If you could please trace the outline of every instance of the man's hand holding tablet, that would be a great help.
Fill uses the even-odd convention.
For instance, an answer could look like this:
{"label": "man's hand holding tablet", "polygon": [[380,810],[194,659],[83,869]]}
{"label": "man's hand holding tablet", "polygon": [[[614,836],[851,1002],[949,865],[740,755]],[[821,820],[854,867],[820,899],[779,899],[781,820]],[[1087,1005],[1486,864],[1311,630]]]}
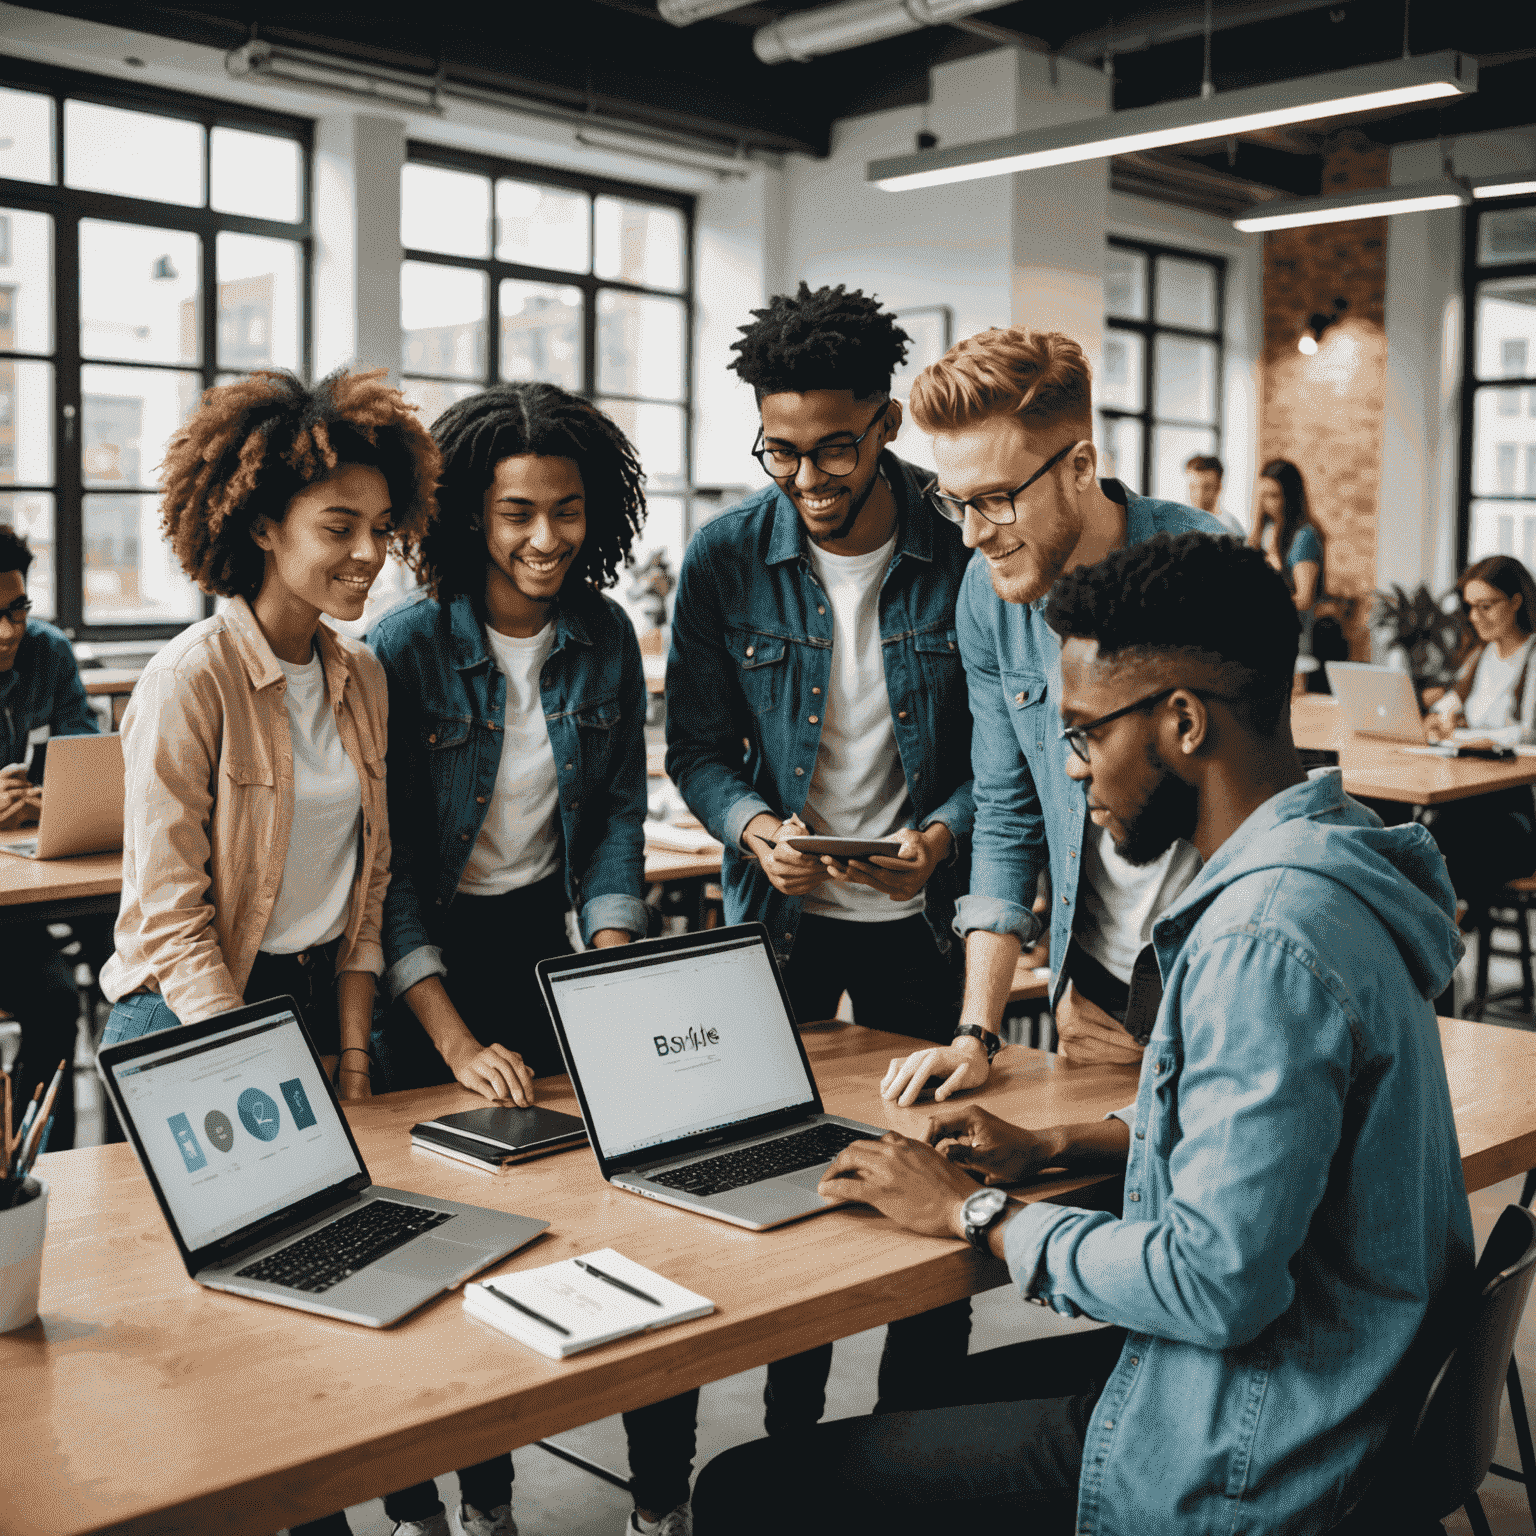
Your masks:
{"label": "man's hand holding tablet", "polygon": [[895,901],[910,901],[923,890],[937,865],[949,854],[952,842],[948,827],[943,822],[934,822],[921,832],[907,827],[891,834],[890,839],[899,845],[899,852],[891,856],[871,855],[866,858],[840,860],[824,856],[823,860],[832,879],[868,886]]}

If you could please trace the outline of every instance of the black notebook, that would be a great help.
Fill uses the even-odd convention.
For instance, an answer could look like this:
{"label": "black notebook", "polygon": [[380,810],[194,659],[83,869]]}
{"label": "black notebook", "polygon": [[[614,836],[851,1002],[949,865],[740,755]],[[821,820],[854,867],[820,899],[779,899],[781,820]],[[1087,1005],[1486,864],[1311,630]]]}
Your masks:
{"label": "black notebook", "polygon": [[537,1106],[531,1108],[487,1107],[446,1115],[411,1127],[411,1144],[493,1173],[529,1159],[587,1144],[584,1124],[578,1117]]}

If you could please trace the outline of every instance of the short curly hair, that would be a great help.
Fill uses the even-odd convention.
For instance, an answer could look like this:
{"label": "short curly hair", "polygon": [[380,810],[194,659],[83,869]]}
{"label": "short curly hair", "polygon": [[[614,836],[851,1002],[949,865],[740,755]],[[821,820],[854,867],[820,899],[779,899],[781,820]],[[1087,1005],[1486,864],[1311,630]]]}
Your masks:
{"label": "short curly hair", "polygon": [[523,455],[572,458],[580,468],[585,492],[587,534],[567,578],[597,590],[613,585],[645,521],[644,473],[632,444],[614,421],[589,401],[553,384],[521,382],[494,386],[449,406],[430,428],[441,455],[437,519],[422,544],[419,571],[437,599],[446,602],[461,594],[481,603],[489,555],[485,537],[484,498],[501,459]]}
{"label": "short curly hair", "polygon": [[858,401],[888,394],[895,369],[904,363],[911,338],[876,298],[840,285],[813,290],[802,280],[795,296],[775,295],[765,309],[752,311],[755,322],[741,328],[741,338],[733,344],[734,360],[728,366],[753,387],[758,401],[771,394],[848,388]]}
{"label": "short curly hair", "polygon": [[420,541],[435,516],[434,488],[439,468],[438,449],[403,395],[386,383],[386,369],[357,372],[338,369],[311,387],[284,369],[258,372],[240,381],[208,390],[190,420],[172,437],[163,463],[162,526],[184,571],[206,592],[252,599],[260,591],[266,557],[249,535],[258,518],[280,523],[293,497],[343,465],[378,468],[388,485],[392,507],[391,551],[409,567],[417,564]]}
{"label": "short curly hair", "polygon": [[1285,716],[1298,650],[1300,627],[1294,602],[1283,578],[1272,569],[1262,552],[1225,535],[1160,533],[1151,539],[1113,552],[1099,563],[1066,573],[1052,590],[1045,615],[1048,625],[1064,638],[1096,639],[1099,657],[1138,660],[1171,653],[1189,656],[1230,674],[1225,690],[1239,697],[1250,728],[1258,735],[1273,736]]}

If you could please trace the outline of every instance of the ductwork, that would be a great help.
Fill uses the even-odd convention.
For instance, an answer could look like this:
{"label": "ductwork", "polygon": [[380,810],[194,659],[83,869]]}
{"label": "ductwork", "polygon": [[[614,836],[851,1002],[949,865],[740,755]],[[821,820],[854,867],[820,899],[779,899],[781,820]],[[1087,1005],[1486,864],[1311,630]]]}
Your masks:
{"label": "ductwork", "polygon": [[740,8],[750,0],[658,0],[657,8],[662,18],[678,27],[685,27],[694,23]]}
{"label": "ductwork", "polygon": [[[759,29],[753,36],[754,53],[765,64],[808,61],[816,57],[868,44],[928,27],[950,23],[997,6],[1000,0],[847,0],[840,4],[788,15]],[[709,0],[669,0],[680,6]]]}

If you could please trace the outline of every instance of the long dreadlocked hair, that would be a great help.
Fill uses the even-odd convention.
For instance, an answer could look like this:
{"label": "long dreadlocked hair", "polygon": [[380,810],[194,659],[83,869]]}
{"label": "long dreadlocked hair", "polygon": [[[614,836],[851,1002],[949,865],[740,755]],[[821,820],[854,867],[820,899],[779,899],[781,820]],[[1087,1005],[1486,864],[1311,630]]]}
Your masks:
{"label": "long dreadlocked hair", "polygon": [[496,385],[452,405],[439,416],[431,430],[443,458],[437,493],[439,516],[422,544],[420,572],[441,602],[462,594],[481,601],[488,559],[484,523],[484,497],[501,459],[527,454],[574,459],[580,470],[585,494],[587,534],[567,577],[597,590],[613,585],[645,521],[644,474],[632,444],[612,419],[587,400],[546,382]]}
{"label": "long dreadlocked hair", "polygon": [[752,311],[755,323],[740,328],[742,334],[731,350],[738,355],[729,366],[754,389],[759,403],[767,394],[848,388],[858,401],[888,394],[893,373],[905,359],[910,338],[875,298],[840,285],[812,291],[802,279],[795,297],[772,296],[766,309]]}
{"label": "long dreadlocked hair", "polygon": [[392,503],[392,552],[410,566],[417,562],[420,541],[435,513],[433,490],[439,463],[438,449],[400,392],[385,384],[385,369],[354,373],[340,368],[310,388],[289,371],[263,371],[235,383],[210,389],[188,422],[172,437],[163,463],[162,526],[183,569],[206,592],[251,599],[260,591],[266,557],[249,535],[259,517],[280,523],[292,498],[339,467],[357,465],[379,469],[385,479]]}

